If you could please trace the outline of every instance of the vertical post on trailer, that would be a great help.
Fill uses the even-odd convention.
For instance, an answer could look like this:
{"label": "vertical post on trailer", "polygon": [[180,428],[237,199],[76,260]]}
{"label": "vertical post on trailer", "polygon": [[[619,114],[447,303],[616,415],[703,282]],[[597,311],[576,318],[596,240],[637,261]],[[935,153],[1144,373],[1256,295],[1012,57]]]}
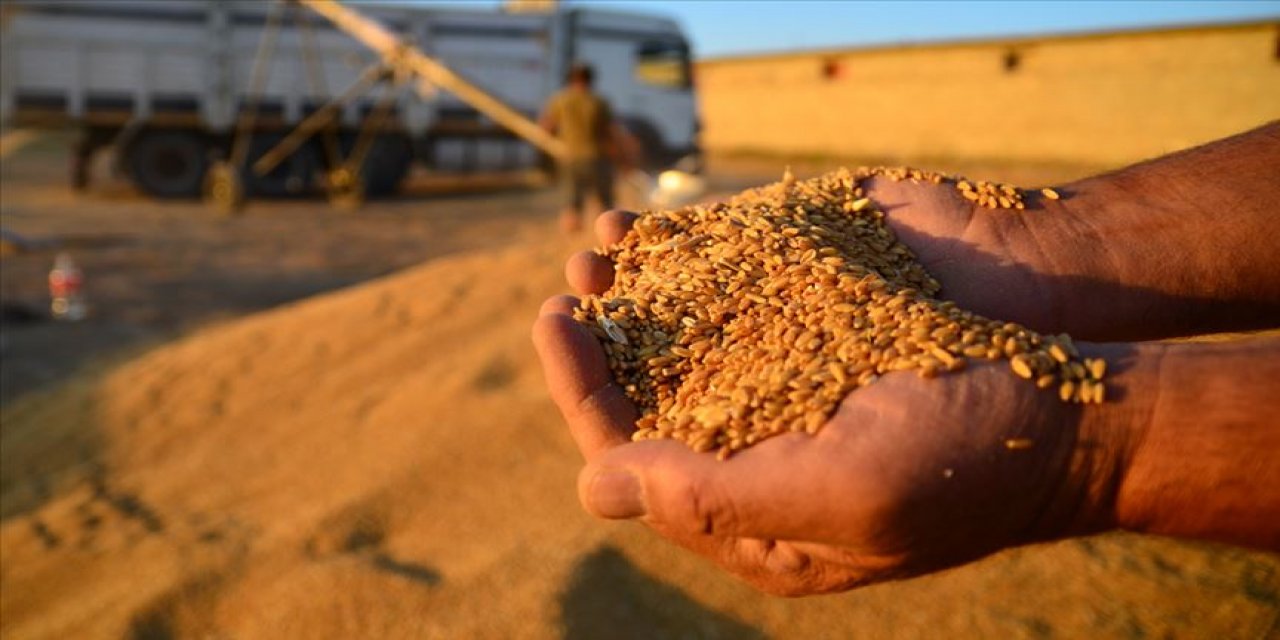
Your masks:
{"label": "vertical post on trailer", "polygon": [[217,210],[227,216],[242,211],[246,198],[245,190],[240,174],[247,159],[259,107],[270,70],[270,60],[274,53],[281,15],[285,4],[284,0],[272,0],[255,56],[248,95],[248,105],[238,116],[228,160],[215,162],[210,168],[206,179],[205,192],[207,201]]}

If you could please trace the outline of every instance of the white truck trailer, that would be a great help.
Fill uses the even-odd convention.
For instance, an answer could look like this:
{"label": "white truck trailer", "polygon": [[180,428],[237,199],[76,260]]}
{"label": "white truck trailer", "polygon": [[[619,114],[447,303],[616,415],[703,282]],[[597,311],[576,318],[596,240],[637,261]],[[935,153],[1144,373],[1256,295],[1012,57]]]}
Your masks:
{"label": "white truck trailer", "polygon": [[[211,163],[228,155],[237,125],[247,107],[255,109],[248,164],[277,145],[288,131],[357,80],[379,57],[335,26],[295,5],[281,14],[260,92],[251,87],[255,59],[273,10],[271,3],[235,0],[9,0],[0,9],[0,124],[11,127],[79,127],[83,133],[81,153],[111,144],[123,171],[145,192],[162,198],[199,196]],[[662,17],[585,8],[558,8],[545,12],[485,11],[352,3],[353,7],[515,110],[533,119],[575,60],[595,66],[597,88],[641,146],[647,161],[655,167],[697,152],[698,118],[692,82],[689,45],[676,22]],[[536,149],[445,90],[429,98],[402,84],[361,170],[368,195],[392,193],[415,160],[437,171],[495,171],[533,168],[541,162]],[[266,176],[245,175],[246,188],[256,195],[282,195],[310,190],[327,167],[318,136]],[[337,122],[339,139],[349,147],[376,103],[372,95],[346,103]]]}

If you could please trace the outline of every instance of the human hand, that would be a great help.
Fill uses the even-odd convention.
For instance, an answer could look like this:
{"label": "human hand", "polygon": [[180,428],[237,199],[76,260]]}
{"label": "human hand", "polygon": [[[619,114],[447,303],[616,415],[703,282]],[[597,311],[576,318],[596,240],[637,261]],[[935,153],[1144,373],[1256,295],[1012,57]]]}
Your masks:
{"label": "human hand", "polygon": [[1280,313],[1280,254],[1274,250],[1280,185],[1273,175],[1280,160],[1280,123],[1273,122],[1243,134],[1057,187],[1061,200],[1044,199],[1031,190],[1024,210],[993,210],[974,207],[947,185],[914,184],[878,178],[867,183],[870,197],[888,212],[888,223],[943,286],[943,296],[974,312],[1018,322],[1043,333],[1067,332],[1077,339],[1101,341],[1144,340],[1227,331],[1246,331],[1273,328]]}
{"label": "human hand", "polygon": [[989,317],[1016,322],[1046,333],[1074,332],[1075,327],[1063,324],[1061,280],[1054,277],[1073,256],[1072,252],[1052,253],[1037,245],[1036,226],[1047,216],[1061,215],[1062,202],[1048,200],[1035,191],[1025,193],[1026,210],[990,210],[962,197],[954,185],[874,177],[861,184],[869,197],[886,214],[885,221],[903,243],[910,247],[926,270],[942,284],[941,296],[968,310]]}
{"label": "human hand", "polygon": [[[1081,408],[1065,404],[990,363],[977,363],[964,372],[925,381],[898,371],[849,396],[817,435],[791,434],[770,438],[722,462],[674,441],[629,442],[638,411],[613,382],[597,339],[568,316],[577,300],[564,295],[546,302],[533,333],[551,391],[588,463],[580,475],[579,494],[587,511],[605,518],[638,518],[671,540],[709,558],[765,591],[790,595],[822,593],[953,566],[1013,545],[1106,526],[1106,498],[1092,478],[1106,477],[1113,460],[1108,447],[1099,447],[1088,457],[1077,456]],[[596,254],[584,253],[571,259],[566,276],[579,293],[603,292],[612,281],[612,265]],[[599,219],[596,230],[605,244],[621,239],[633,217],[613,211]]]}

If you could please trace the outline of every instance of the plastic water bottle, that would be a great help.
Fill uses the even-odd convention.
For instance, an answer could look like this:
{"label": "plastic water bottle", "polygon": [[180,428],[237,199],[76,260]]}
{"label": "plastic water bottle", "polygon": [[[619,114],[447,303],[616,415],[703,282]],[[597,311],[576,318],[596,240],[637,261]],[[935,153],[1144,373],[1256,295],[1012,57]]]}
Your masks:
{"label": "plastic water bottle", "polygon": [[87,315],[87,305],[82,291],[83,279],[82,272],[68,253],[62,252],[56,256],[53,268],[49,274],[49,285],[51,300],[51,314],[55,319],[63,321],[79,321]]}

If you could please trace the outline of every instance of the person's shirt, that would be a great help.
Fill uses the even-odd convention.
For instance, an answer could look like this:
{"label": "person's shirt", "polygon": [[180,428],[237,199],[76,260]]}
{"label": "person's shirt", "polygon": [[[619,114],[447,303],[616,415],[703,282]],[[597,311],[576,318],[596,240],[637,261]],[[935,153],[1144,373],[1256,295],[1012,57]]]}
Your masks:
{"label": "person's shirt", "polygon": [[544,116],[554,124],[557,136],[564,144],[570,160],[596,159],[604,156],[612,115],[608,102],[590,91],[569,87],[555,94],[548,103]]}

